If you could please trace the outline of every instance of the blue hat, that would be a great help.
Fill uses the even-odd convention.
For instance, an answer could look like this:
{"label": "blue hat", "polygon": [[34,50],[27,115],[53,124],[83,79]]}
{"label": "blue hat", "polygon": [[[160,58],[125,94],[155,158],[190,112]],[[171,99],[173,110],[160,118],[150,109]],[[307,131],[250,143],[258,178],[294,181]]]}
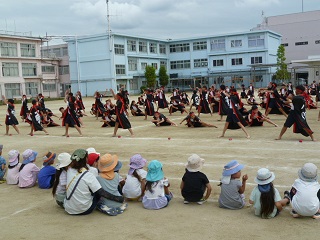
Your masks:
{"label": "blue hat", "polygon": [[38,153],[30,149],[28,149],[24,151],[22,155],[23,157],[23,164],[27,164],[31,162],[35,161],[36,157],[37,157]]}
{"label": "blue hat", "polygon": [[228,163],[228,164],[224,166],[224,169],[222,175],[225,176],[231,176],[231,175],[236,173],[243,169],[245,165],[239,164],[237,160],[233,160]]}
{"label": "blue hat", "polygon": [[147,181],[154,182],[158,181],[164,178],[164,174],[162,170],[162,163],[157,160],[152,160],[148,165],[148,172],[146,178]]}
{"label": "blue hat", "polygon": [[122,162],[120,161],[119,160],[116,166],[115,165],[114,172],[115,172],[119,171],[122,167]]}

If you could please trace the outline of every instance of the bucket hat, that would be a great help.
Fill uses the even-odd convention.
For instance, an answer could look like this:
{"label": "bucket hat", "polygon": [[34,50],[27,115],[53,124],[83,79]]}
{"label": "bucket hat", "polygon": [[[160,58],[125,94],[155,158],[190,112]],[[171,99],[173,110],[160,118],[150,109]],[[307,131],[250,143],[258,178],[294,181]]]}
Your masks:
{"label": "bucket hat", "polygon": [[78,163],[81,159],[82,160],[86,157],[87,153],[88,152],[84,149],[79,149],[75,150],[71,156],[71,160],[76,160]]}
{"label": "bucket hat", "polygon": [[190,172],[196,172],[201,170],[203,166],[205,160],[196,154],[192,154],[188,159],[188,161],[186,165],[186,169]]}
{"label": "bucket hat", "polygon": [[231,176],[231,175],[236,173],[240,171],[244,168],[244,165],[240,164],[239,164],[237,160],[233,160],[231,161],[224,166],[223,173],[222,175],[225,176]]}
{"label": "bucket hat", "polygon": [[152,160],[148,165],[148,170],[146,178],[147,181],[154,182],[158,181],[164,178],[164,174],[162,170],[162,163],[157,160]]}
{"label": "bucket hat", "polygon": [[56,158],[56,154],[49,151],[43,158],[43,166],[47,166],[48,165]]}
{"label": "bucket hat", "polygon": [[68,153],[64,152],[59,154],[57,160],[58,158],[58,164],[56,165],[56,169],[58,170],[69,165],[72,161],[71,160],[71,155]]}
{"label": "bucket hat", "polygon": [[114,170],[116,166],[118,163],[118,159],[117,155],[106,154],[102,156],[101,156],[99,161],[98,163],[98,167],[100,176],[106,179],[110,180],[114,178],[115,174],[114,175]]}
{"label": "bucket hat", "polygon": [[8,154],[9,160],[9,164],[10,166],[14,166],[18,164],[19,160],[19,155],[20,155],[18,151],[16,150],[10,150]]}
{"label": "bucket hat", "polygon": [[89,154],[88,155],[87,163],[91,166],[99,159],[100,155],[100,154],[93,152]]}
{"label": "bucket hat", "polygon": [[317,173],[317,166],[315,164],[311,163],[306,163],[300,170],[299,168],[298,174],[299,178],[304,181],[308,182],[312,182],[317,181],[318,178]]}
{"label": "bucket hat", "polygon": [[38,153],[30,149],[28,149],[24,151],[22,155],[23,159],[23,164],[27,164],[35,161],[38,154]]}
{"label": "bucket hat", "polygon": [[273,172],[270,172],[270,170],[265,168],[262,168],[258,170],[257,175],[254,180],[257,184],[261,185],[265,185],[271,183],[275,178],[275,176]]}
{"label": "bucket hat", "polygon": [[133,174],[134,170],[143,168],[146,165],[147,161],[147,160],[143,158],[140,154],[136,154],[134,155],[130,158],[129,169],[128,174],[131,175]]}

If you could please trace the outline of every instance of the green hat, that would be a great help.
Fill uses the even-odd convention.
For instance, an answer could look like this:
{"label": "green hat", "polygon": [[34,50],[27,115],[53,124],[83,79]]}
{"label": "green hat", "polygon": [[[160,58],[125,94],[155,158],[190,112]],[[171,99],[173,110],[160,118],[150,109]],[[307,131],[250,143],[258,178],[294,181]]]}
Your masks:
{"label": "green hat", "polygon": [[78,162],[83,159],[84,159],[87,154],[87,151],[84,149],[78,149],[76,150],[75,150],[73,154],[72,154],[70,159],[72,160],[76,160]]}

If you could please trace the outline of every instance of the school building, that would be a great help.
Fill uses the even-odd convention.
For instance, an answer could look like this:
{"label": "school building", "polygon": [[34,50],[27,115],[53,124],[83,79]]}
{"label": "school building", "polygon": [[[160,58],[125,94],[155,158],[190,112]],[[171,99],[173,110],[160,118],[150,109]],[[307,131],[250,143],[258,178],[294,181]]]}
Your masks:
{"label": "school building", "polygon": [[83,95],[92,96],[96,90],[101,91],[112,88],[117,89],[124,87],[131,93],[140,93],[140,87],[147,85],[144,76],[145,67],[150,64],[158,71],[160,66],[165,66],[170,79],[169,88],[179,87],[183,89],[190,89],[189,85],[194,86],[218,84],[234,85],[238,86],[244,84],[248,86],[251,82],[257,87],[266,86],[271,80],[272,76],[276,70],[277,49],[281,42],[281,35],[269,30],[261,30],[238,33],[182,39],[157,39],[116,33],[71,37],[63,39],[68,43],[69,56],[70,76],[72,91],[80,90]]}
{"label": "school building", "polygon": [[274,31],[282,35],[282,45],[285,47],[288,66],[288,70],[292,72],[292,79],[295,80],[295,84],[304,83],[300,80],[307,80],[309,84],[314,80],[320,82],[320,32],[319,28],[320,24],[320,10],[311,11],[287,14],[275,16],[263,17],[263,21],[251,30],[269,30]]}
{"label": "school building", "polygon": [[[5,96],[7,99],[12,98],[20,99],[23,94],[26,94],[29,98],[34,97],[41,93],[46,97],[60,97],[64,92],[64,86],[67,86],[65,88],[70,85],[70,80],[68,77],[64,78],[61,76],[65,75],[60,66],[61,60],[61,56],[43,55],[41,51],[42,45],[48,41],[46,39],[38,37],[32,37],[30,33],[21,33],[4,31],[0,31],[0,62],[1,66],[0,71],[0,94]],[[68,59],[67,44],[65,44],[59,48]]]}

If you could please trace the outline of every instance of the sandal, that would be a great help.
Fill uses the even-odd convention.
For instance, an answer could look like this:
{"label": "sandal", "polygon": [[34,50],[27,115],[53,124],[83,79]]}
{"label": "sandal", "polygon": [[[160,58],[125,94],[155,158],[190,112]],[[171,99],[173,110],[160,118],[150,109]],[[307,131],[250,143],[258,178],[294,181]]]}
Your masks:
{"label": "sandal", "polygon": [[284,198],[287,199],[288,199],[288,201],[286,205],[289,205],[291,201],[290,196],[290,195],[289,191],[285,191],[284,194]]}
{"label": "sandal", "polygon": [[116,216],[118,214],[115,208],[110,208],[105,205],[101,204],[97,206],[97,209],[103,213],[104,213],[111,216]]}

